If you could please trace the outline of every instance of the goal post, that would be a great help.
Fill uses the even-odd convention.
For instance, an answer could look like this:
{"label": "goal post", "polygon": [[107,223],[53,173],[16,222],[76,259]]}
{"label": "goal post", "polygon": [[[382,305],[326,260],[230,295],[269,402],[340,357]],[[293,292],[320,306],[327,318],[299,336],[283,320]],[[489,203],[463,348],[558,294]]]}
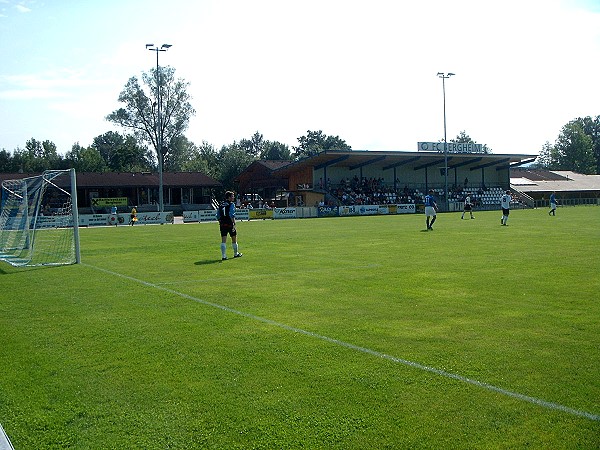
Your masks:
{"label": "goal post", "polygon": [[14,266],[34,266],[80,264],[79,232],[78,225],[76,175],[74,169],[66,170],[49,170],[40,175],[2,181],[0,223],[0,259]]}
{"label": "goal post", "polygon": [[0,425],[0,450],[14,450],[14,448],[8,436],[4,430],[1,424]]}

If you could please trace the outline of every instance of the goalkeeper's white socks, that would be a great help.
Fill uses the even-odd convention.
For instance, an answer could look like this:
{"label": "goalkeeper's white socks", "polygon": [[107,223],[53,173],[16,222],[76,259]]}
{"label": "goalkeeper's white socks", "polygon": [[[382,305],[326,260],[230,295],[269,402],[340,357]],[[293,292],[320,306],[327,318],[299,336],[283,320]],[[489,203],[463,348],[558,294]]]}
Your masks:
{"label": "goalkeeper's white socks", "polygon": [[221,248],[222,258],[226,258],[226,245],[225,243],[221,243]]}

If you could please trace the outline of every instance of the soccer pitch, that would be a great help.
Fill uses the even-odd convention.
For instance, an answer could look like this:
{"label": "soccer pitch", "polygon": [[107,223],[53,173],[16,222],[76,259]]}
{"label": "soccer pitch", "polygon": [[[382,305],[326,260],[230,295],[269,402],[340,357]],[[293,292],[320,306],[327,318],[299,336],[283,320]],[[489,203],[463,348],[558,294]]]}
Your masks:
{"label": "soccer pitch", "polygon": [[221,261],[218,226],[214,223],[81,229],[82,264],[62,267],[19,269],[0,263],[0,421],[16,449],[74,448],[78,449],[175,448],[254,449],[511,448],[600,448],[600,219],[600,207],[560,208],[553,218],[544,209],[511,211],[507,227],[500,226],[500,212],[475,212],[475,219],[460,220],[461,213],[439,214],[433,231],[425,231],[424,215],[357,217],[238,222],[238,239],[243,257],[234,260],[228,240],[228,261]]}

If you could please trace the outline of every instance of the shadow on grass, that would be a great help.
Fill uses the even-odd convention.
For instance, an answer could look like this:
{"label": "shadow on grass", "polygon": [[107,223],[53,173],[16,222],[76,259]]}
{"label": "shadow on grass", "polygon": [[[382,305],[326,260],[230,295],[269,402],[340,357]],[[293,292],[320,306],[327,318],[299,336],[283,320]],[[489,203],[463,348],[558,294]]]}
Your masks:
{"label": "shadow on grass", "polygon": [[204,265],[213,264],[221,262],[221,259],[216,259],[218,260],[204,260],[195,262],[194,265],[201,266],[199,265]]}

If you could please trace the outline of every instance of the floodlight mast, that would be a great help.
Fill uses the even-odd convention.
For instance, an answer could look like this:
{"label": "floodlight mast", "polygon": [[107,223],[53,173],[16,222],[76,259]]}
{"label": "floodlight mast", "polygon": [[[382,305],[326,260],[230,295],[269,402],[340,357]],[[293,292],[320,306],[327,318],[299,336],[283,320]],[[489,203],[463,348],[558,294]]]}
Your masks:
{"label": "floodlight mast", "polygon": [[163,142],[162,119],[162,104],[160,84],[159,52],[166,52],[173,45],[169,44],[162,44],[160,48],[152,44],[146,44],[146,49],[152,51],[156,51],[156,68],[157,98],[157,103],[158,109],[157,113],[158,117],[157,124],[157,136],[158,142],[157,149],[159,180],[159,212],[164,212],[163,183]]}
{"label": "floodlight mast", "polygon": [[444,157],[445,165],[444,169],[445,179],[445,199],[446,211],[449,211],[448,179],[448,162],[447,139],[446,112],[446,105],[445,84],[445,80],[456,74],[448,72],[450,73],[437,72],[437,76],[442,79],[443,89],[443,112],[444,134]]}

